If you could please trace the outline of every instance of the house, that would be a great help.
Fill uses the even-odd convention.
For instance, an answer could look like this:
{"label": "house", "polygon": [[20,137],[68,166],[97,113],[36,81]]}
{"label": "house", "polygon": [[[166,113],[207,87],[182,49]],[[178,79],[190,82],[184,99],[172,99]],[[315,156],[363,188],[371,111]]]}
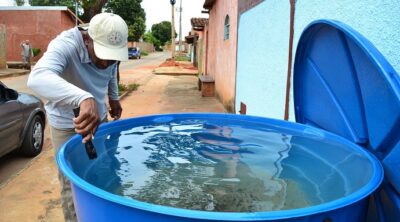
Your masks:
{"label": "house", "polygon": [[[299,39],[302,32],[307,25],[314,20],[324,18],[338,20],[346,23],[362,33],[376,45],[398,72],[400,68],[399,34],[394,27],[400,27],[399,12],[399,4],[394,0],[382,4],[371,1],[354,2],[349,0],[338,2],[322,7],[316,7],[318,1],[306,1],[308,2],[290,0],[286,1],[240,0],[205,0],[204,7],[209,15],[209,20],[203,31],[204,35],[203,45],[204,63],[201,74],[209,76],[215,80],[216,95],[230,112],[237,113],[245,110],[248,114],[283,119],[294,120],[293,99],[291,81],[293,61]],[[292,33],[290,33],[291,10],[293,10],[293,16]],[[372,19],[371,14],[378,16]],[[386,39],[385,36],[392,36]]]}
{"label": "house", "polygon": [[208,23],[204,26],[204,44],[203,48],[204,58],[203,57],[204,67],[201,74],[207,76],[215,80],[215,88],[216,96],[224,105],[228,111],[234,113],[238,111],[237,107],[235,107],[236,95],[235,89],[236,87],[236,66],[237,42],[238,38],[237,34],[238,26],[238,20],[240,12],[252,7],[262,1],[260,0],[205,0],[203,7],[209,15]]}
{"label": "house", "polygon": [[33,58],[33,61],[37,61],[46,50],[50,41],[63,31],[73,27],[77,24],[81,24],[83,22],[78,18],[77,18],[73,12],[66,7],[52,6],[47,7],[37,6],[19,6],[15,7],[0,7],[0,24],[5,25],[6,35],[6,61],[21,61],[21,50],[20,43],[24,40],[29,40],[33,48],[38,48],[42,51],[39,56]]}
{"label": "house", "polygon": [[203,62],[205,57],[205,51],[206,51],[203,47],[207,46],[206,45],[205,41],[204,29],[206,24],[208,24],[208,19],[206,18],[191,18],[191,21],[192,29],[188,36],[185,37],[186,42],[191,45],[190,48],[190,54],[191,60],[196,68],[198,66],[199,74],[203,74],[205,63]]}
{"label": "house", "polygon": [[207,44],[203,48],[206,57],[204,60],[205,66],[202,74],[213,78],[215,82],[215,93],[217,98],[219,99],[229,112],[235,112],[234,101],[235,103],[236,65],[237,35],[238,5],[239,0],[206,0],[203,6],[208,12],[209,16],[208,23],[205,27],[205,36],[204,40]]}
{"label": "house", "polygon": [[[330,2],[329,4],[322,4],[318,0],[300,1],[289,0],[285,1],[277,0],[271,0],[261,2],[248,10],[240,12],[238,28],[238,42],[236,83],[236,100],[235,104],[236,110],[242,104],[246,104],[247,114],[282,119],[294,120],[292,85],[294,59],[299,39],[306,26],[317,19],[330,19],[343,22],[359,32],[372,42],[391,64],[399,74],[400,72],[400,33],[398,29],[400,25],[400,6],[396,0],[389,0],[384,3],[370,0],[366,1],[355,1],[347,0]],[[290,38],[291,21],[291,10],[293,10],[293,39]]]}

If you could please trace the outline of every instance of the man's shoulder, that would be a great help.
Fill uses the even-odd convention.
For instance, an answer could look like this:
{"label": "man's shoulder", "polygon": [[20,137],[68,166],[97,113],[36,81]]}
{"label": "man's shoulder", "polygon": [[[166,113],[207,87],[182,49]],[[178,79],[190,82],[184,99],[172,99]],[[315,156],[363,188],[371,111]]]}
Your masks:
{"label": "man's shoulder", "polygon": [[51,41],[49,45],[49,49],[51,49],[53,48],[65,50],[69,48],[71,49],[75,48],[79,46],[78,41],[76,30],[75,28],[71,28],[60,33],[56,38]]}
{"label": "man's shoulder", "polygon": [[70,41],[71,40],[76,41],[77,39],[77,34],[79,31],[79,30],[75,28],[70,28],[72,29],[65,30],[60,33],[54,40]]}

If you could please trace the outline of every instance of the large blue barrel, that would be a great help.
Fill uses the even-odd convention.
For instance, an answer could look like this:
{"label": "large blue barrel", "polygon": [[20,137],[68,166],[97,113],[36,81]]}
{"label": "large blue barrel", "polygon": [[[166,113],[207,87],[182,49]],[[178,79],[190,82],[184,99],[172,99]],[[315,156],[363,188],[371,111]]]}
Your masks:
{"label": "large blue barrel", "polygon": [[[64,145],[57,154],[57,162],[60,170],[71,180],[75,207],[80,222],[105,221],[319,221],[364,221],[367,211],[369,195],[375,191],[381,183],[383,178],[383,170],[379,161],[366,150],[344,138],[320,129],[305,125],[260,117],[225,114],[197,113],[173,114],[157,115],[133,118],[108,123],[101,126],[96,134],[94,142],[98,155],[97,159],[89,160],[82,145],[80,136],[75,136]],[[288,150],[286,156],[294,157],[295,161],[287,162],[279,160],[279,164],[284,165],[280,173],[288,178],[302,180],[313,193],[320,193],[318,197],[330,199],[321,204],[291,209],[257,212],[214,212],[184,209],[143,202],[109,192],[93,184],[87,180],[87,173],[95,171],[103,184],[110,183],[119,176],[101,172],[106,169],[115,167],[115,162],[106,160],[111,154],[115,154],[117,149],[121,149],[120,144],[111,142],[113,135],[120,135],[132,128],[139,129],[145,129],[154,125],[177,126],[184,121],[195,121],[203,125],[210,124],[219,124],[225,126],[233,126],[241,130],[236,136],[247,135],[246,131],[251,131],[250,135],[257,131],[264,132],[275,132],[290,137],[290,144],[297,144],[295,149]],[[344,195],[334,199],[328,198],[341,183],[347,191]],[[329,179],[333,171],[337,171],[338,178],[334,181],[323,183]],[[263,146],[256,146],[260,153],[260,160],[268,158],[267,154],[263,156]],[[316,159],[320,161],[322,166],[315,170],[312,161]],[[322,147],[322,141],[332,145]],[[125,147],[130,141],[124,141]],[[258,138],[248,138],[253,141]],[[140,149],[140,147],[135,147],[131,149]]]}

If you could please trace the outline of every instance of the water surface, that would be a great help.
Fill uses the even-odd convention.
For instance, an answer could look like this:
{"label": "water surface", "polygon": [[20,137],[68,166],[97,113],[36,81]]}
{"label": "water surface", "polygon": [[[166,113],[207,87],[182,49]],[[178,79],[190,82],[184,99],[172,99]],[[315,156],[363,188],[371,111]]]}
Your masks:
{"label": "water surface", "polygon": [[129,198],[155,204],[195,210],[226,212],[256,212],[298,208],[320,204],[346,196],[368,182],[370,168],[366,167],[364,175],[351,175],[351,182],[343,172],[361,163],[368,162],[366,158],[347,149],[342,149],[342,145],[327,141],[324,136],[311,132],[295,133],[277,128],[256,123],[243,123],[239,121],[221,120],[182,120],[178,121],[160,120],[149,124],[110,130],[108,134],[96,139],[95,145],[106,150],[91,167],[80,174],[86,181],[109,192]]}

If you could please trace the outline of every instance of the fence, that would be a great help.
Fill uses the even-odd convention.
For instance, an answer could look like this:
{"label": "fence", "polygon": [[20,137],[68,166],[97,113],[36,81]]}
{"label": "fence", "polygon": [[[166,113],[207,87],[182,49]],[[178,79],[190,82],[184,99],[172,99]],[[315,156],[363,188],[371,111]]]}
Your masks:
{"label": "fence", "polygon": [[142,52],[144,51],[145,52],[154,52],[155,50],[154,46],[153,45],[153,44],[146,42],[128,42],[128,47],[139,47]]}

